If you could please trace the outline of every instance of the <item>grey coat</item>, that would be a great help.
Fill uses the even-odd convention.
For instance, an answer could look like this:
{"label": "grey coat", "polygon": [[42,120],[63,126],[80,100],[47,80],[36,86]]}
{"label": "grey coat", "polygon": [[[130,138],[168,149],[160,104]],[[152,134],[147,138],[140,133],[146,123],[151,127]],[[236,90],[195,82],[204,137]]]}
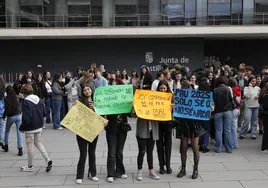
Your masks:
{"label": "grey coat", "polygon": [[64,95],[64,92],[61,86],[56,82],[54,82],[52,86],[53,96],[52,94],[52,99],[58,100],[62,100],[62,96]]}
{"label": "grey coat", "polygon": [[[140,137],[141,138],[146,139],[150,138],[149,121],[150,120],[147,120],[139,118],[137,119],[136,132],[136,136]],[[155,121],[151,120],[152,122],[152,132],[153,140],[158,140],[159,138],[158,125],[158,121]]]}
{"label": "grey coat", "polygon": [[78,80],[72,79],[66,86],[65,84],[65,88],[67,92],[67,96],[68,102],[72,102],[72,87],[75,85],[77,89],[78,95],[80,98],[82,95],[82,91],[80,83],[80,80]]}

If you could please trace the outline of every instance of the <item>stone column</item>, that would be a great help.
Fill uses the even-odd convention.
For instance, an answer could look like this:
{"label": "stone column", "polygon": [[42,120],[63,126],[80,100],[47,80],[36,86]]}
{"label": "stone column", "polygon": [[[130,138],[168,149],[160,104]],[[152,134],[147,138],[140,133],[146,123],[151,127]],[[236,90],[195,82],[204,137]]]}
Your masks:
{"label": "stone column", "polygon": [[67,0],[56,0],[55,3],[55,27],[68,27],[68,4]]}
{"label": "stone column", "polygon": [[207,25],[207,17],[208,13],[207,6],[208,1],[206,0],[197,0],[196,3],[196,24],[200,26],[203,25]]}
{"label": "stone column", "polygon": [[114,1],[112,0],[102,0],[102,23],[103,21],[102,25],[103,27],[107,27],[114,26],[113,13],[114,15]]}
{"label": "stone column", "polygon": [[254,11],[255,1],[253,0],[243,0],[243,25],[253,24],[254,22]]}
{"label": "stone column", "polygon": [[6,20],[6,26],[9,28],[15,28],[19,26],[19,13],[20,9],[19,4],[19,0],[5,0],[5,4]]}
{"label": "stone column", "polygon": [[161,11],[161,0],[149,0],[149,26],[160,26],[161,24],[161,18],[162,20]]}

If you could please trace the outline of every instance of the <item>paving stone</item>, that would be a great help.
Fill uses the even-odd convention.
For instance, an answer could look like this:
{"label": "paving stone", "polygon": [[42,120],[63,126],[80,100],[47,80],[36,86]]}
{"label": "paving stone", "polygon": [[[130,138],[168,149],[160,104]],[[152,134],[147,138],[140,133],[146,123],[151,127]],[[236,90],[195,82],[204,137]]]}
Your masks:
{"label": "paving stone", "polygon": [[195,182],[179,183],[170,183],[170,188],[180,188],[178,187],[187,188],[207,188],[211,187],[220,188],[243,188],[243,186],[237,181],[232,181],[228,182]]}
{"label": "paving stone", "polygon": [[268,180],[261,180],[257,181],[240,181],[240,182],[243,186],[245,188],[267,188],[268,184]]}

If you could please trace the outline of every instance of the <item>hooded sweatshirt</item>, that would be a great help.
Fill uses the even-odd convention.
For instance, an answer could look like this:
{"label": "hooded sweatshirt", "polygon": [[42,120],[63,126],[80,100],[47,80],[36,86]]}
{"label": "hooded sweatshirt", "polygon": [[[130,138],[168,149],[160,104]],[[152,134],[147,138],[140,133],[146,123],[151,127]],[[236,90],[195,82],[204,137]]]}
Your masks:
{"label": "hooded sweatshirt", "polygon": [[22,104],[22,124],[20,127],[20,131],[24,131],[27,133],[32,133],[41,132],[44,123],[45,111],[44,104],[42,100],[37,96],[32,94],[26,97]]}
{"label": "hooded sweatshirt", "polygon": [[239,86],[235,87],[233,87],[232,90],[233,90],[234,98],[236,101],[236,108],[239,109],[240,109],[241,97],[242,97],[241,94],[242,96],[241,90]]}

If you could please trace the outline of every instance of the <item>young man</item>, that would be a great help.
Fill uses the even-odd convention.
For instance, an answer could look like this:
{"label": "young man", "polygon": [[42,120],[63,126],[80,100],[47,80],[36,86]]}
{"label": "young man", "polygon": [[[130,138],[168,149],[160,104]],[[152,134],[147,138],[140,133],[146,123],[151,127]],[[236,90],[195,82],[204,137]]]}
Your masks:
{"label": "young man", "polygon": [[25,96],[25,100],[22,103],[22,124],[20,127],[20,131],[25,133],[25,137],[27,149],[28,159],[28,166],[22,167],[21,166],[21,171],[26,172],[32,172],[34,171],[33,162],[34,150],[34,146],[38,149],[45,160],[47,165],[46,169],[46,173],[50,171],[52,167],[52,161],[48,156],[48,154],[45,149],[41,142],[41,135],[42,129],[44,122],[44,118],[46,114],[44,104],[42,100],[37,96],[33,94],[33,89],[31,85],[24,85],[21,90],[21,93]]}

